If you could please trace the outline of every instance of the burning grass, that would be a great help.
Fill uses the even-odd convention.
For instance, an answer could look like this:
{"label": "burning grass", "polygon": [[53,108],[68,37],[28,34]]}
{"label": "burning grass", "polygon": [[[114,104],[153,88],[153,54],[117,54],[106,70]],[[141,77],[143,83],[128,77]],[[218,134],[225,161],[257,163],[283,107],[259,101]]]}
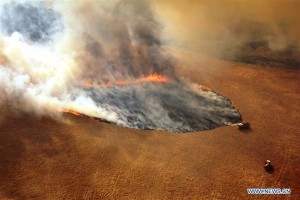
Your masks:
{"label": "burning grass", "polygon": [[[191,84],[184,81],[174,80],[162,75],[156,74],[153,74],[132,80],[124,80],[106,83],[97,83],[83,84],[79,90],[84,92],[84,96],[88,97],[95,104],[93,109],[84,110],[79,105],[75,106],[66,106],[67,109],[60,110],[60,112],[68,113],[80,116],[87,116],[107,122],[126,127],[140,129],[146,129],[165,130],[173,132],[186,132],[212,129],[221,126],[237,123],[242,121],[240,113],[234,108],[229,99],[226,98],[206,87],[198,84]],[[76,102],[76,99],[79,92],[74,91],[71,99]]]}
{"label": "burning grass", "polygon": [[83,82],[83,86],[90,88],[95,87],[108,87],[115,86],[130,85],[142,83],[148,82],[153,83],[166,83],[170,81],[170,80],[168,77],[161,75],[157,73],[154,73],[147,76],[144,76],[140,78],[133,80],[120,80],[113,82],[102,83],[92,82]]}

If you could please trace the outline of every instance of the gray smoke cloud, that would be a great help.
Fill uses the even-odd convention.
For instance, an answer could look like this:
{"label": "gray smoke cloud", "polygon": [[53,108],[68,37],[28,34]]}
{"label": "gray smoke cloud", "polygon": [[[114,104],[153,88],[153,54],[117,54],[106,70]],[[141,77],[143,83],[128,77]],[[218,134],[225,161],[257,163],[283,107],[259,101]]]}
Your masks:
{"label": "gray smoke cloud", "polygon": [[175,61],[162,46],[161,41],[162,27],[151,5],[146,1],[111,1],[89,0],[87,1],[5,1],[1,3],[0,24],[1,29],[0,46],[0,78],[1,104],[11,106],[16,110],[45,115],[58,116],[59,111],[74,111],[89,116],[103,119],[118,125],[134,128],[166,130],[177,132],[204,130],[241,121],[241,115],[232,105],[229,100],[212,91],[204,90],[185,81],[176,76],[173,66]]}
{"label": "gray smoke cloud", "polygon": [[3,34],[10,35],[16,32],[20,33],[27,41],[37,42],[41,43],[49,41],[54,34],[62,30],[62,25],[60,22],[60,14],[51,9],[48,9],[44,4],[40,2],[32,3],[18,3],[13,1],[2,5],[1,10],[1,15],[0,19],[1,29]]}
{"label": "gray smoke cloud", "polygon": [[[83,1],[83,3],[76,3],[66,6],[71,8],[72,13],[67,14],[65,19],[73,28],[74,39],[79,43],[77,47],[78,56],[77,60],[86,70],[83,78],[87,78],[91,77],[106,81],[113,79],[119,79],[131,77],[135,78],[152,73],[158,73],[172,77],[174,74],[173,61],[171,57],[162,50],[160,41],[161,27],[155,18],[151,8],[147,1],[113,1],[109,2],[97,1]],[[77,18],[72,17],[76,11]],[[101,77],[96,77],[98,73]]]}
{"label": "gray smoke cloud", "polygon": [[261,65],[288,68],[299,69],[300,63],[300,35],[299,22],[300,14],[298,9],[300,5],[300,1],[294,0],[262,0],[258,1],[248,0],[226,0],[222,1],[216,0],[175,0],[171,1],[165,0],[159,1],[152,1],[158,14],[161,18],[165,25],[164,34],[170,46],[175,46],[197,52],[202,54],[206,54],[224,59]]}

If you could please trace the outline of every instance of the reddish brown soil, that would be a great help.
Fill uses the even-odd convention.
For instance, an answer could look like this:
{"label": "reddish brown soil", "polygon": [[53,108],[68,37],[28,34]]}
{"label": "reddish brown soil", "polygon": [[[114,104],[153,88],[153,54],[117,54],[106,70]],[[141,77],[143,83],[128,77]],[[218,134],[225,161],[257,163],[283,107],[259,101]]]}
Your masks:
{"label": "reddish brown soil", "polygon": [[[177,73],[187,79],[210,87],[229,98],[243,115],[244,120],[251,122],[252,131],[239,131],[237,127],[223,127],[208,131],[179,134],[157,131],[146,131],[123,128],[78,116],[66,115],[64,121],[26,116],[2,116],[0,121],[0,199],[190,199],[300,199],[300,160],[299,155],[300,133],[299,129],[300,97],[300,75],[298,71],[289,71],[223,61],[186,52],[173,51],[178,59]],[[293,195],[248,195],[246,188],[291,188]],[[263,167],[265,159],[271,160],[275,169],[272,174],[266,173]]]}

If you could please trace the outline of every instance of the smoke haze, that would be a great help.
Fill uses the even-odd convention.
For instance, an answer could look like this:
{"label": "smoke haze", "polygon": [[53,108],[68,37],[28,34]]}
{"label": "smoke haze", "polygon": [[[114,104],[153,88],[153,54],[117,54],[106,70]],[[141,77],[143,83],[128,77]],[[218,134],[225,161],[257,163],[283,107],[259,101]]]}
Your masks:
{"label": "smoke haze", "polygon": [[164,0],[160,1],[153,1],[155,9],[165,25],[164,34],[167,43],[175,46],[202,53],[220,57],[221,58],[249,63],[293,68],[299,68],[300,64],[300,35],[299,22],[300,14],[299,12],[300,2],[296,0],[264,0],[260,1],[242,0],[227,0],[223,1],[213,0],[188,0],[184,1],[176,0],[173,1]]}
{"label": "smoke haze", "polygon": [[[0,78],[1,102],[2,106],[8,104],[15,109],[23,112],[55,116],[62,111],[73,111],[93,117],[100,118],[119,125],[135,128],[167,130],[177,132],[209,129],[241,121],[241,115],[231,104],[229,100],[216,93],[192,86],[176,76],[173,66],[175,61],[162,46],[163,22],[159,20],[158,16],[152,1],[110,1],[91,0],[87,1],[1,1],[0,25],[1,29],[0,48],[1,57]],[[131,82],[138,79],[151,80],[143,84],[116,86],[110,83]],[[159,83],[161,78],[168,80],[167,83]]]}

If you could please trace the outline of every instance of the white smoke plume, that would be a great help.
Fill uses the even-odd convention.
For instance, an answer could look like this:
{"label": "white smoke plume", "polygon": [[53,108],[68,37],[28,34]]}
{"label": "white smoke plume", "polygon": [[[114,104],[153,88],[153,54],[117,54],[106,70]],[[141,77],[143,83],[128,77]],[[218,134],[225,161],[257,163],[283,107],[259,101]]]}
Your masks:
{"label": "white smoke plume", "polygon": [[[227,99],[213,92],[192,88],[178,79],[172,66],[174,61],[161,47],[160,34],[161,26],[147,1],[124,1],[87,0],[83,1],[1,1],[0,24],[0,104],[12,106],[16,110],[43,115],[49,115],[56,116],[59,111],[70,110],[90,116],[104,119],[113,123],[134,128],[142,128],[161,129],[175,131],[189,131],[213,128],[217,126],[237,122],[241,120],[240,114],[235,110]],[[148,81],[130,86],[113,85],[109,87],[99,87],[111,83],[117,83],[121,81],[132,82],[152,74],[158,74],[154,78],[163,77],[168,80],[169,84],[159,84]]]}

